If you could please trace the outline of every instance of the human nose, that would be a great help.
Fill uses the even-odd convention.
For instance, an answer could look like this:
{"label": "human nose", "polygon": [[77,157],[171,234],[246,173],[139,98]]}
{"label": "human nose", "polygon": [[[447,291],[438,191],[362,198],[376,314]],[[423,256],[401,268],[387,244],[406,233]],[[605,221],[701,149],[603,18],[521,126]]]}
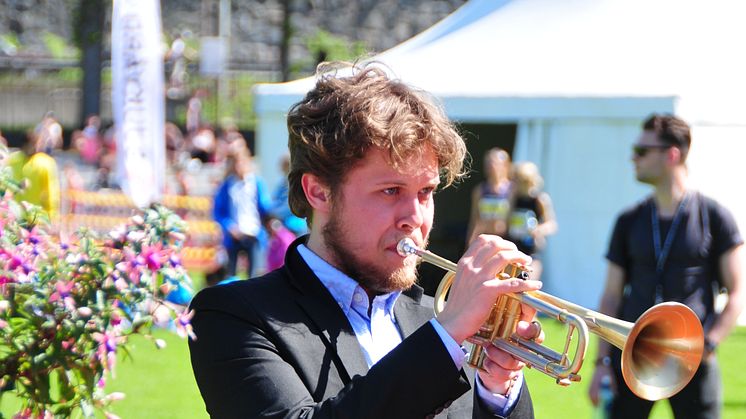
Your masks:
{"label": "human nose", "polygon": [[412,231],[420,227],[424,222],[428,210],[427,203],[424,203],[417,197],[402,199],[400,203],[400,207],[397,220],[397,228],[407,231]]}

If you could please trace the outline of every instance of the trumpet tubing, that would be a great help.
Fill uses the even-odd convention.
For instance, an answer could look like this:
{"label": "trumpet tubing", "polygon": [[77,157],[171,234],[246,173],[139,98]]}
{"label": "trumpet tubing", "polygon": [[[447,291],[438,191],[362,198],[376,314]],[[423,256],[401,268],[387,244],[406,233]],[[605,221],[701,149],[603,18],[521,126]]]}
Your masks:
{"label": "trumpet tubing", "polygon": [[[676,394],[690,381],[699,366],[704,348],[703,330],[697,315],[682,303],[666,302],[650,308],[633,323],[607,316],[540,291],[531,291],[522,293],[501,295],[495,302],[488,318],[476,334],[468,339],[474,346],[467,362],[475,368],[481,368],[484,358],[484,346],[492,344],[507,352],[527,365],[555,379],[558,384],[567,385],[580,380],[579,372],[586,354],[589,332],[622,350],[621,368],[625,382],[634,394],[648,400],[659,400]],[[530,340],[518,336],[515,332],[521,313],[522,303],[568,326],[563,352],[559,352]],[[434,297],[434,310],[436,317],[444,309],[446,296],[455,278],[456,264],[426,250],[418,248],[411,239],[401,239],[397,248],[401,256],[416,255],[425,261],[448,271],[441,281]],[[503,279],[514,278],[527,279],[529,272],[522,267],[510,265],[497,275]],[[576,340],[574,356],[568,355],[573,340]]]}

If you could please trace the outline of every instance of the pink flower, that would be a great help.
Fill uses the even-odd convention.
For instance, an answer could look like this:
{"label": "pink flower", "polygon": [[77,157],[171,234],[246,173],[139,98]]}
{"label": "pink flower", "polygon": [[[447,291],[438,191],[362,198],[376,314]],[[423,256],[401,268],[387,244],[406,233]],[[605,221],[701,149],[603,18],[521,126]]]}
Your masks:
{"label": "pink flower", "polygon": [[[118,309],[111,313],[110,323],[115,327],[120,325],[122,321],[122,316]],[[115,302],[113,305],[114,305],[115,307],[119,305]]]}
{"label": "pink flower", "polygon": [[76,306],[74,299],[71,296],[71,292],[75,285],[75,281],[57,281],[55,285],[55,289],[56,291],[51,294],[49,298],[49,302],[55,302],[61,300],[63,301],[66,308],[70,310],[75,310]]}
{"label": "pink flower", "polygon": [[169,261],[172,267],[177,267],[181,265],[181,261],[178,255],[174,254],[171,254],[169,258]]}
{"label": "pink flower", "polygon": [[37,244],[43,241],[44,239],[39,233],[38,227],[34,227],[31,231],[27,232],[29,233],[24,235],[25,240],[33,244]]}
{"label": "pink flower", "polygon": [[138,261],[142,260],[141,263],[145,265],[152,271],[156,271],[161,268],[164,257],[162,255],[162,249],[158,246],[144,246]]}
{"label": "pink flower", "polygon": [[101,363],[105,370],[110,371],[113,377],[115,375],[116,353],[117,345],[124,342],[125,338],[116,334],[114,331],[105,331],[104,333],[96,332],[93,333],[93,337],[99,344],[97,350],[96,356]]}
{"label": "pink flower", "polygon": [[192,326],[190,323],[191,318],[195,315],[193,310],[186,310],[177,316],[175,323],[177,333],[180,337],[184,338],[188,336],[193,340],[197,340],[197,337],[193,330]]}
{"label": "pink flower", "polygon": [[7,265],[6,269],[10,271],[14,271],[16,269],[20,266],[22,266],[24,261],[22,257],[17,254],[16,254],[11,257],[11,258]]}
{"label": "pink flower", "polygon": [[17,413],[13,416],[13,419],[33,419],[33,413],[31,409],[27,408]]}

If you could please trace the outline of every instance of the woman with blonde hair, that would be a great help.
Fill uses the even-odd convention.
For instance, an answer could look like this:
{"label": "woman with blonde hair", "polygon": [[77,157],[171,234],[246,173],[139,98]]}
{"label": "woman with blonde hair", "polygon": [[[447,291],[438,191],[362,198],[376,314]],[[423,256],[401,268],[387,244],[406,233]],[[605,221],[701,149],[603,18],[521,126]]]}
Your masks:
{"label": "woman with blonde hair", "polygon": [[507,230],[507,221],[510,210],[510,204],[511,182],[509,177],[511,165],[510,155],[505,150],[496,147],[487,151],[484,157],[484,166],[485,180],[476,186],[472,192],[471,212],[467,236],[467,247],[479,234],[491,234],[505,237]]}
{"label": "woman with blonde hair", "polygon": [[520,162],[514,164],[511,175],[514,190],[511,199],[511,208],[508,220],[507,235],[506,239],[515,243],[520,251],[532,256],[532,279],[540,279],[542,267],[539,255],[546,242],[546,237],[555,233],[558,228],[550,196],[542,190],[543,180],[537,166],[531,162]]}

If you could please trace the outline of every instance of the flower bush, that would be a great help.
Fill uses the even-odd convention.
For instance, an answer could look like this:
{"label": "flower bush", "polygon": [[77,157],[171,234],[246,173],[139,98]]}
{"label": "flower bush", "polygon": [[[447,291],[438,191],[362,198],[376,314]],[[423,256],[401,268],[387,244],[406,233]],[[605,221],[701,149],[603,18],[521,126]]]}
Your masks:
{"label": "flower bush", "polygon": [[107,417],[115,417],[108,411],[110,403],[122,397],[121,393],[106,394],[105,387],[108,380],[115,375],[117,357],[128,352],[127,337],[133,334],[142,334],[160,348],[166,345],[150,334],[154,325],[172,325],[180,335],[194,337],[189,321],[191,314],[166,299],[176,287],[190,287],[191,282],[178,257],[178,252],[184,241],[185,222],[163,206],[153,206],[132,217],[129,223],[103,237],[85,229],[68,236],[50,233],[49,221],[40,207],[13,201],[12,196],[20,187],[11,180],[10,172],[2,171],[0,179],[0,397],[5,392],[13,392],[23,403],[18,418],[45,417],[94,416],[96,410],[103,411]]}

